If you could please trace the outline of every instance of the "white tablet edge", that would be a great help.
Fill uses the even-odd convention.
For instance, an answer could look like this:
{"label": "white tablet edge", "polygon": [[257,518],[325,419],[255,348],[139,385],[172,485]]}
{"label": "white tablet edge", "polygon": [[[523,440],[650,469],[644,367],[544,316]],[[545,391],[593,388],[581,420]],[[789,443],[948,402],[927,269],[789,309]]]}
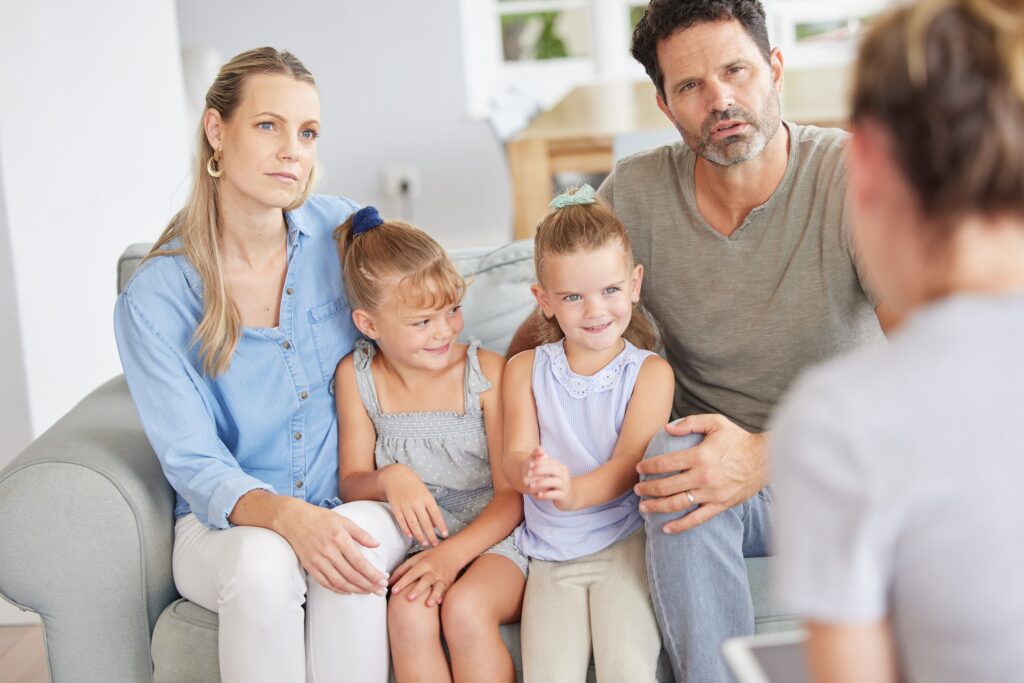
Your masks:
{"label": "white tablet edge", "polygon": [[802,630],[760,634],[752,636],[735,637],[725,640],[721,647],[723,654],[739,683],[777,683],[769,680],[757,661],[752,651],[752,647],[794,644],[805,641],[807,637],[806,631]]}

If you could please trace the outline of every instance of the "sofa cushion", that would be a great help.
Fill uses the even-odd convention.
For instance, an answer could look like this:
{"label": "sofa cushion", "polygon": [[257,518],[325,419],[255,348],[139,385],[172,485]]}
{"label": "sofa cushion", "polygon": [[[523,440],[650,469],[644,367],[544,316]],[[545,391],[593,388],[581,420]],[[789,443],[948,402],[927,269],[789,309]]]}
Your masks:
{"label": "sofa cushion", "polygon": [[178,599],[166,607],[154,627],[151,650],[154,668],[154,683],[215,683],[220,681],[218,657],[218,615],[184,599]]}
{"label": "sofa cushion", "polygon": [[[166,608],[155,626],[153,638],[154,683],[216,683],[220,681],[218,658],[218,618],[216,614],[184,599],[178,599]],[[501,634],[508,649],[513,655],[518,677],[521,679],[520,649],[518,624],[501,627]]]}
{"label": "sofa cushion", "polygon": [[121,255],[118,260],[117,269],[117,294],[121,293],[131,276],[151,249],[153,243],[136,243],[128,246]]}
{"label": "sofa cushion", "polygon": [[[154,683],[219,683],[217,615],[184,599],[179,599],[167,607],[155,626],[152,649],[154,664]],[[513,658],[518,681],[522,681],[519,630],[519,624],[501,626],[501,635]],[[657,673],[659,682],[672,682],[671,668],[665,651],[660,654]],[[597,678],[592,664],[587,675],[587,683],[594,683]]]}
{"label": "sofa cushion", "polygon": [[469,283],[463,302],[464,335],[479,338],[483,347],[504,355],[519,324],[526,319],[534,306],[534,299],[528,287],[534,282],[533,240],[522,240],[494,249],[477,250],[469,249],[452,250],[449,255]]}
{"label": "sofa cushion", "polygon": [[[152,649],[154,664],[154,683],[174,683],[184,681],[199,683],[214,683],[220,680],[217,656],[217,615],[184,599],[179,599],[168,606],[160,617],[154,630]],[[772,561],[768,558],[753,558],[746,561],[755,611],[756,631],[760,633],[796,629],[801,625],[795,617],[785,614],[774,605],[769,594],[769,572]],[[518,623],[501,627],[502,636],[514,660],[518,679],[522,679]],[[662,651],[658,666],[658,680],[665,683],[673,681],[670,665],[666,653]],[[587,680],[595,681],[593,666],[591,666]]]}

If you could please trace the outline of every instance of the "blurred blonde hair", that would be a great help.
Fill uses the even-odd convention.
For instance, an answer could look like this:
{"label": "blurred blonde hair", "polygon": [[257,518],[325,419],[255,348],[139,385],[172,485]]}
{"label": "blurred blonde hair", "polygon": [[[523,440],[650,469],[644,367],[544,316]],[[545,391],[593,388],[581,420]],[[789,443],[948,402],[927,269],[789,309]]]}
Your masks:
{"label": "blurred blonde hair", "polygon": [[[202,119],[196,135],[197,148],[193,168],[193,184],[188,200],[172,219],[152,248],[146,258],[183,253],[201,277],[203,285],[203,315],[194,333],[193,343],[198,343],[203,373],[215,377],[227,371],[241,332],[241,317],[225,286],[220,249],[221,224],[218,179],[207,174],[207,165],[215,153],[207,138]],[[282,74],[315,87],[313,76],[294,55],[267,46],[240,53],[225,64],[206,93],[204,114],[209,108],[218,111],[224,121],[230,121],[243,98],[245,85],[251,75]],[[318,167],[315,163],[300,195],[285,211],[297,208],[308,198],[319,174]],[[164,249],[174,239],[180,240],[180,248]]]}
{"label": "blurred blonde hair", "polygon": [[[621,246],[629,270],[633,271],[634,263],[630,240],[623,225],[607,205],[598,199],[592,204],[579,204],[553,210],[544,216],[538,224],[534,240],[534,256],[536,275],[542,286],[546,261],[550,256],[592,252],[609,244],[616,243]],[[637,304],[633,308],[629,325],[622,336],[640,349],[653,349],[657,341],[656,329]],[[541,343],[552,343],[564,337],[564,333],[554,316],[547,318],[538,307],[534,314],[537,337]],[[573,195],[580,188],[572,188],[568,192]]]}
{"label": "blurred blonde hair", "polygon": [[893,12],[872,27],[861,45],[853,93],[852,119],[854,123],[875,122],[891,132],[893,157],[920,201],[920,207],[936,237],[944,237],[966,214],[1024,214],[1024,4],[1018,0],[924,0]]}

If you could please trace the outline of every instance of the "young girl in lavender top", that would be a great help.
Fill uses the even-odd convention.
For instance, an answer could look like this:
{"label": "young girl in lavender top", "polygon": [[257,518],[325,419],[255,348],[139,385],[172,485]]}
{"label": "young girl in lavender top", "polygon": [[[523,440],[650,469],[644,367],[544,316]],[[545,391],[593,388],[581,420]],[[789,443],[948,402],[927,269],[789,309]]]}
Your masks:
{"label": "young girl in lavender top", "polygon": [[[412,553],[391,573],[388,628],[397,681],[515,681],[512,659],[499,633],[499,624],[518,621],[528,561],[514,546],[511,534],[522,519],[522,498],[507,484],[502,468],[501,356],[481,349],[478,341],[457,342],[463,326],[460,302],[466,284],[439,244],[424,232],[401,222],[383,222],[373,207],[365,207],[337,230],[347,295],[355,325],[366,338],[356,341],[355,351],[338,365],[336,376],[340,453],[340,491],[343,499],[386,502]],[[440,641],[443,632],[451,658],[450,667]]]}
{"label": "young girl in lavender top", "polygon": [[654,343],[653,328],[637,309],[644,268],[633,262],[629,238],[615,215],[595,198],[593,189],[586,186],[554,198],[553,210],[539,223],[535,239],[535,263],[538,282],[532,289],[540,308],[540,337],[549,343],[513,357],[505,372],[505,473],[524,497],[525,522],[516,532],[517,546],[531,558],[522,619],[523,668],[526,681],[584,681],[592,652],[598,681],[654,681],[661,641],[648,590],[644,560],[645,534],[633,486],[638,480],[636,468],[651,437],[668,421],[675,383],[669,365],[650,350]]}

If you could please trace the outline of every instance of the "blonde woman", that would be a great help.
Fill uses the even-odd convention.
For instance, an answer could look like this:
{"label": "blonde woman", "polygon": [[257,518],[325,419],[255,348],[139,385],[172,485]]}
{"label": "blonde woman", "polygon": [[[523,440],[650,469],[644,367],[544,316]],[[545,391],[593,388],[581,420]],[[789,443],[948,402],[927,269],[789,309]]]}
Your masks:
{"label": "blonde woman", "polygon": [[923,0],[876,23],[862,45],[853,98],[853,137],[850,153],[850,199],[858,250],[882,299],[907,318],[887,345],[832,362],[801,380],[777,420],[772,451],[775,466],[781,597],[808,619],[810,665],[816,681],[1000,682],[1021,680],[1024,669],[1024,594],[1020,577],[1024,556],[1024,520],[1018,503],[1024,472],[1024,412],[1022,405],[1024,329],[1024,5],[1018,0]]}
{"label": "blonde woman", "polygon": [[386,681],[389,667],[385,596],[388,571],[404,558],[408,547],[383,503],[361,502],[338,507],[337,425],[332,380],[337,363],[351,350],[356,337],[346,300],[332,231],[358,207],[347,199],[310,195],[316,172],[316,147],[320,129],[319,99],[312,76],[294,55],[265,47],[240,54],[223,66],[208,93],[199,133],[194,185],[188,202],[174,218],[117,301],[115,331],[124,370],[143,425],[177,497],[173,573],[177,589],[186,598],[220,614],[219,647],[221,675],[224,681]]}

